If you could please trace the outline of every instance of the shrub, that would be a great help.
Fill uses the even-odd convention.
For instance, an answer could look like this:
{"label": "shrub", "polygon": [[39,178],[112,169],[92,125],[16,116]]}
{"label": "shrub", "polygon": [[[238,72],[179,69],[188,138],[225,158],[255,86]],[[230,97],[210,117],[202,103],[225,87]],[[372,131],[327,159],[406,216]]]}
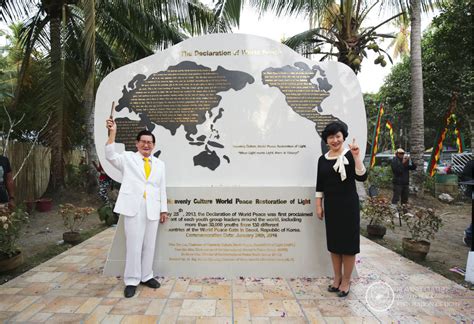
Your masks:
{"label": "shrub", "polygon": [[79,232],[79,227],[84,221],[86,216],[90,215],[94,210],[93,208],[89,207],[77,207],[72,204],[68,203],[60,206],[59,213],[63,219],[63,223],[65,227],[68,232]]}
{"label": "shrub", "polygon": [[107,203],[97,209],[99,216],[100,220],[105,222],[108,226],[110,226],[117,223],[118,221],[118,214],[114,213],[113,210],[114,205],[110,204],[111,203]]}
{"label": "shrub", "polygon": [[432,239],[442,226],[443,225],[442,220],[435,212],[433,208],[426,208],[419,206],[415,206],[406,204],[399,207],[399,212],[402,218],[406,223],[410,233],[412,240],[417,241],[428,240]]}
{"label": "shrub", "polygon": [[374,166],[369,172],[369,178],[368,176],[369,183],[376,186],[376,187],[383,188],[391,188],[392,184],[392,182],[393,174],[390,166]]}
{"label": "shrub", "polygon": [[28,214],[20,208],[16,208],[13,212],[8,207],[4,207],[0,207],[0,255],[3,255],[7,257],[11,257],[16,254],[20,250],[16,244],[17,241],[20,236],[22,227],[28,220]]}
{"label": "shrub", "polygon": [[394,210],[390,207],[390,202],[387,198],[379,197],[370,197],[366,199],[363,205],[363,217],[370,221],[369,225],[382,225],[388,228],[394,229]]}
{"label": "shrub", "polygon": [[75,187],[86,188],[89,170],[89,166],[86,164],[76,165],[70,164],[65,165],[66,177],[65,181],[67,186],[70,187]]}

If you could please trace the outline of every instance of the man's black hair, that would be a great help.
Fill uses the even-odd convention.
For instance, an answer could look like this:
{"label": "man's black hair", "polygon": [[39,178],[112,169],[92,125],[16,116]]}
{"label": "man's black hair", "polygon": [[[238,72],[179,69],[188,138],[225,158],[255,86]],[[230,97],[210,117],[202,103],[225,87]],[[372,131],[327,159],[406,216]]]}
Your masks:
{"label": "man's black hair", "polygon": [[347,138],[348,134],[348,128],[346,124],[342,122],[335,121],[328,124],[326,126],[321,135],[324,142],[327,144],[327,140],[328,136],[334,135],[338,133],[339,132],[341,132],[344,140]]}
{"label": "man's black hair", "polygon": [[143,130],[139,132],[136,137],[136,141],[140,141],[142,135],[143,136],[152,136],[153,142],[154,144],[155,142],[155,137],[153,133],[151,131],[147,130]]}

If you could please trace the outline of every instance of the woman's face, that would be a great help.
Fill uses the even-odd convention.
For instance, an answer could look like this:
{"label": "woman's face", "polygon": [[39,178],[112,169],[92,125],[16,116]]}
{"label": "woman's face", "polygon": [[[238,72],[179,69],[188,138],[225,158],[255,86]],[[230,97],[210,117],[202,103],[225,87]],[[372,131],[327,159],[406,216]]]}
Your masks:
{"label": "woman's face", "polygon": [[330,150],[334,151],[338,151],[341,149],[344,142],[344,140],[342,132],[341,133],[340,131],[333,135],[329,135],[327,138],[327,143],[329,147]]}

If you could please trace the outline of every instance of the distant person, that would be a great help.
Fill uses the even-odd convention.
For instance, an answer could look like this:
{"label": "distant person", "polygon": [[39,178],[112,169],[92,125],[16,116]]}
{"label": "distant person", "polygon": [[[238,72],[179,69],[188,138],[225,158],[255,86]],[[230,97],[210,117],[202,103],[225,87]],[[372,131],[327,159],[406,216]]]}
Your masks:
{"label": "distant person", "polygon": [[[461,181],[464,182],[471,182],[471,184],[466,185],[466,188],[464,192],[465,195],[472,200],[474,198],[473,196],[473,192],[472,188],[474,184],[473,181],[474,162],[471,158],[471,160],[467,162],[463,169],[461,176]],[[463,241],[467,246],[471,247],[472,241],[472,220],[469,226],[468,226],[464,232]]]}
{"label": "distant person", "polygon": [[108,176],[102,167],[101,163],[99,161],[98,165],[95,161],[92,161],[93,164],[96,170],[99,174],[99,179],[98,177],[99,185],[99,192],[98,194],[100,198],[103,202],[105,204],[109,203],[108,189],[110,188],[112,183],[112,179]]}
{"label": "distant person", "polygon": [[367,180],[367,173],[360,157],[360,150],[354,138],[348,149],[344,147],[344,141],[348,134],[347,126],[340,122],[332,122],[326,126],[322,133],[322,138],[329,148],[328,152],[319,158],[318,163],[316,193],[316,215],[320,220],[325,219],[326,229],[327,248],[330,253],[334,274],[333,283],[328,287],[328,291],[337,293],[340,298],[349,295],[351,277],[355,264],[355,255],[360,252],[360,225],[359,198],[357,193],[355,180],[362,181]]}
{"label": "distant person", "polygon": [[160,283],[154,278],[153,269],[153,262],[156,238],[159,222],[164,223],[168,217],[165,175],[165,166],[164,162],[151,155],[155,144],[155,137],[150,131],[144,130],[138,133],[136,140],[136,147],[139,152],[132,152],[126,151],[120,154],[115,152],[115,141],[117,126],[113,119],[107,119],[106,125],[109,130],[109,135],[105,150],[106,159],[116,168],[121,171],[123,177],[121,186],[114,210],[123,217],[126,243],[126,261],[124,275],[125,288],[124,295],[127,299],[135,295],[137,285],[141,283],[151,288],[160,288]]}
{"label": "distant person", "polygon": [[404,204],[408,203],[409,187],[409,170],[415,170],[417,166],[413,163],[408,155],[405,155],[405,151],[401,148],[398,148],[395,153],[395,157],[392,159],[391,166],[393,174],[393,193],[392,204],[398,204],[401,198],[401,203]]}
{"label": "distant person", "polygon": [[16,207],[15,201],[15,187],[13,179],[13,174],[11,168],[10,163],[8,158],[0,154],[0,204],[7,204],[11,211]]}

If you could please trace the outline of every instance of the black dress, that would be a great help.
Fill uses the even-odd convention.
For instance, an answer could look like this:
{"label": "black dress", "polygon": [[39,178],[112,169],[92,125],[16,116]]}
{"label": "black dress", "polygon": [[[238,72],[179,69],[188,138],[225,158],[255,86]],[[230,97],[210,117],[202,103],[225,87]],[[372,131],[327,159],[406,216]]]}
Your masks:
{"label": "black dress", "polygon": [[346,179],[342,181],[340,173],[336,171],[333,167],[336,163],[337,159],[324,155],[319,158],[318,166],[316,191],[323,194],[324,211],[326,227],[327,243],[327,247],[330,252],[338,254],[354,255],[360,252],[360,223],[359,198],[356,189],[355,180],[364,181],[367,179],[367,172],[361,175],[357,175],[355,171],[355,162],[350,150],[343,153],[349,164],[344,165],[346,173]]}

